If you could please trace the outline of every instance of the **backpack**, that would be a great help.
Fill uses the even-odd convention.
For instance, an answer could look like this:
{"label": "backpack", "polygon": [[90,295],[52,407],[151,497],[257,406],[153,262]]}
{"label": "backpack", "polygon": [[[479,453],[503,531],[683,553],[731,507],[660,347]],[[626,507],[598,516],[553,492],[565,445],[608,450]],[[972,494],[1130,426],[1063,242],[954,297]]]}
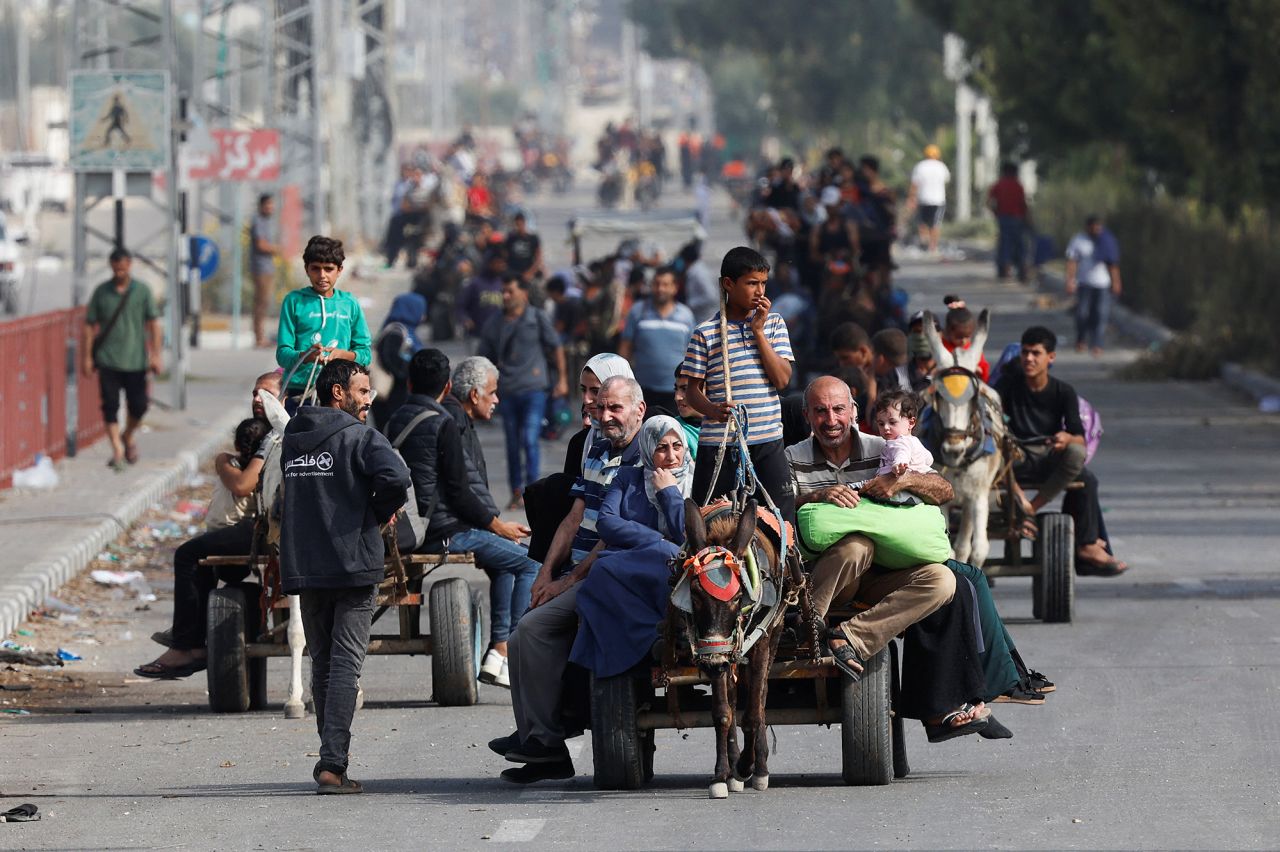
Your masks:
{"label": "backpack", "polygon": [[[411,478],[405,505],[396,513],[396,529],[397,541],[403,550],[416,551],[425,541],[430,518],[435,506],[437,495],[433,494],[429,502],[427,513],[424,517],[418,514],[416,492]],[[406,439],[421,423],[430,418],[439,415],[437,411],[427,409],[416,416],[404,427],[392,442],[392,447],[398,452]]]}
{"label": "backpack", "polygon": [[372,343],[373,356],[370,361],[369,372],[371,388],[376,391],[378,396],[385,399],[393,390],[396,379],[395,375],[382,361],[379,347],[389,333],[398,333],[401,337],[401,343],[397,355],[405,364],[412,357],[411,342],[408,330],[403,324],[392,322],[383,327]]}

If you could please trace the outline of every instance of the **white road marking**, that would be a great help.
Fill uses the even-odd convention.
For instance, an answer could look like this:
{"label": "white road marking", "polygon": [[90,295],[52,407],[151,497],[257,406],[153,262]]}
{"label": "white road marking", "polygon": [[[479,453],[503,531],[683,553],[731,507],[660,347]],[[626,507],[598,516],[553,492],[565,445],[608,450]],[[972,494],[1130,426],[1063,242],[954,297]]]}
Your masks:
{"label": "white road marking", "polygon": [[1243,604],[1223,606],[1224,613],[1230,617],[1239,619],[1250,618],[1260,618],[1261,614],[1251,606]]}
{"label": "white road marking", "polygon": [[1173,585],[1188,592],[1202,593],[1209,591],[1208,587],[1203,580],[1196,578],[1180,578],[1172,581]]}
{"label": "white road marking", "polygon": [[491,837],[492,842],[527,842],[533,840],[540,832],[546,824],[546,819],[508,819],[502,821],[498,829]]}

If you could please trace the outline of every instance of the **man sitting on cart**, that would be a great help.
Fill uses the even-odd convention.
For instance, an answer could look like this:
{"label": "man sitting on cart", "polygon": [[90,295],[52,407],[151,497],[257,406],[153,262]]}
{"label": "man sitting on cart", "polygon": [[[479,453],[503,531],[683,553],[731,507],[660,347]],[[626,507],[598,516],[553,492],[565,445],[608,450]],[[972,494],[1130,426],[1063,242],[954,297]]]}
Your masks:
{"label": "man sitting on cart", "polygon": [[[854,676],[898,634],[951,603],[956,596],[956,576],[944,565],[932,564],[888,572],[873,566],[875,546],[865,535],[850,534],[826,550],[813,564],[810,579],[815,615],[824,620],[832,605],[851,605],[855,599],[870,606],[828,631],[828,647],[840,666]],[[907,471],[898,476],[875,476],[884,442],[879,436],[856,433],[857,408],[847,384],[835,377],[827,376],[814,380],[805,392],[805,412],[813,436],[786,449],[797,494],[797,508],[815,500],[853,509],[864,496],[887,499],[903,489],[936,506],[953,498],[952,486],[939,474]],[[968,705],[971,685],[959,674],[946,674],[948,682],[929,690],[933,699],[956,690],[961,697],[948,706],[957,709],[924,718],[932,740],[949,731],[975,733],[985,726],[983,707]],[[976,658],[976,654],[960,649],[962,657]],[[928,668],[940,672],[950,667],[942,665]],[[850,485],[866,481],[859,491]]]}
{"label": "man sitting on cart", "polygon": [[596,441],[571,492],[574,505],[558,529],[532,589],[532,608],[521,618],[509,642],[509,671],[517,732],[490,741],[489,747],[513,762],[528,765],[503,771],[502,778],[515,784],[573,777],[574,767],[564,742],[567,734],[562,716],[563,678],[578,628],[577,591],[602,546],[595,526],[607,490],[621,468],[641,464],[638,435],[646,412],[642,390],[634,379],[615,375],[603,383],[597,401],[601,439]]}

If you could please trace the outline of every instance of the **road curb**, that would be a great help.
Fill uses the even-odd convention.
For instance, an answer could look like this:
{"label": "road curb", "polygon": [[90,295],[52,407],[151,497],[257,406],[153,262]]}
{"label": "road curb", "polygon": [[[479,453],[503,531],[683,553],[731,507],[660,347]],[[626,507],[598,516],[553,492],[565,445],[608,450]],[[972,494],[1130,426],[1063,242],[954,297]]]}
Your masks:
{"label": "road curb", "polygon": [[228,412],[199,432],[192,447],[179,453],[162,468],[148,474],[122,502],[117,510],[72,541],[66,543],[50,558],[31,563],[0,588],[0,637],[7,636],[60,587],[84,570],[102,550],[156,502],[173,493],[210,457],[226,442],[228,434],[242,418],[242,412]]}
{"label": "road curb", "polygon": [[[1177,334],[1153,318],[1136,312],[1126,306],[1113,302],[1110,318],[1111,324],[1127,336],[1138,341],[1150,350],[1155,351],[1176,338]],[[1235,363],[1224,362],[1219,377],[1222,382],[1248,395],[1257,401],[1269,397],[1280,396],[1280,380]],[[1065,281],[1055,274],[1041,271],[1039,288],[1061,295],[1065,294]]]}

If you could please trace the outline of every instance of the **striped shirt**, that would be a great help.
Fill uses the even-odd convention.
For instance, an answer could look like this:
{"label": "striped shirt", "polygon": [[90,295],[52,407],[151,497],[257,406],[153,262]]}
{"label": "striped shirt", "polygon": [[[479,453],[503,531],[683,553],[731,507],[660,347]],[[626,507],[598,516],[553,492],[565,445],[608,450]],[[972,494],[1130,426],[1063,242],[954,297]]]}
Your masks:
{"label": "striped shirt", "polygon": [[607,439],[599,439],[592,446],[583,464],[582,473],[570,491],[570,499],[582,498],[584,502],[583,521],[572,543],[572,549],[587,551],[593,548],[599,539],[596,527],[600,507],[605,494],[621,466],[634,466],[640,464],[640,449],[638,437],[619,453]]}
{"label": "striped shirt", "polygon": [[812,437],[786,448],[795,495],[799,496],[836,485],[846,485],[853,486],[875,477],[885,443],[884,439],[873,435],[861,434],[855,430],[852,434],[854,445],[849,457],[842,465],[836,465],[828,460]]}
{"label": "striped shirt", "polygon": [[[746,404],[747,413],[747,444],[756,445],[782,439],[783,434],[779,393],[767,376],[749,320],[731,321],[727,322],[729,358],[734,405]],[[720,332],[720,315],[718,311],[712,318],[698,325],[691,336],[681,369],[683,374],[705,381],[705,393],[710,402],[718,404],[726,401],[725,378]],[[770,312],[765,323],[765,336],[775,353],[785,360],[794,361],[787,328],[781,316]],[[720,441],[724,436],[726,424],[703,420],[699,445]]]}

